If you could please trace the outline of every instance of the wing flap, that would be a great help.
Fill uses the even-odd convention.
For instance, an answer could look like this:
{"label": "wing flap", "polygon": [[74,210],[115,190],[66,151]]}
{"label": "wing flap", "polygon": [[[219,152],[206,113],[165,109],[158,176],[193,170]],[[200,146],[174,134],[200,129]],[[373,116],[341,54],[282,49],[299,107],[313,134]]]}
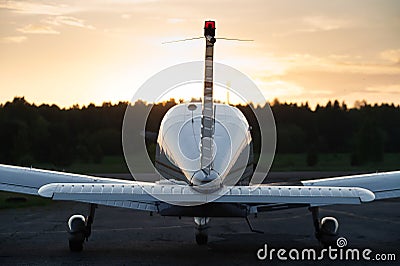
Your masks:
{"label": "wing flap", "polygon": [[38,195],[38,189],[34,187],[25,186],[21,185],[17,185],[5,183],[0,183],[0,191],[14,192],[17,193],[27,194],[34,195]]}

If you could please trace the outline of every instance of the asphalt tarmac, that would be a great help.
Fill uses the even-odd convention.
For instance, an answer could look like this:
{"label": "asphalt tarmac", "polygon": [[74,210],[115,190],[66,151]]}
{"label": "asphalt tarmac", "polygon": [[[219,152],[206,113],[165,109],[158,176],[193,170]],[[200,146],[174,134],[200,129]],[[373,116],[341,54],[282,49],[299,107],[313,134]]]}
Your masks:
{"label": "asphalt tarmac", "polygon": [[[85,243],[83,253],[71,253],[68,248],[66,222],[71,215],[76,213],[87,214],[88,204],[68,202],[54,202],[48,206],[0,210],[0,265],[163,265],[167,264],[180,265],[279,265],[283,264],[302,265],[400,265],[400,200],[387,200],[361,205],[323,207],[320,216],[335,216],[340,222],[340,235],[346,238],[347,242],[346,248],[359,249],[360,253],[367,248],[373,251],[369,254],[370,260],[331,260],[327,255],[320,261],[308,260],[304,261],[288,258],[288,252],[292,249],[300,250],[312,248],[320,253],[321,247],[314,237],[314,232],[310,212],[304,208],[262,213],[256,217],[249,217],[254,229],[263,230],[263,234],[250,232],[245,220],[240,218],[213,218],[210,223],[209,242],[207,246],[197,246],[194,239],[194,224],[192,218],[161,217],[155,214],[151,216],[146,212],[100,206],[97,210],[91,238]],[[260,261],[257,257],[257,251],[266,245],[268,250],[285,248],[288,261],[282,261],[275,256]],[[388,257],[395,255],[396,261],[375,261],[376,254]]]}

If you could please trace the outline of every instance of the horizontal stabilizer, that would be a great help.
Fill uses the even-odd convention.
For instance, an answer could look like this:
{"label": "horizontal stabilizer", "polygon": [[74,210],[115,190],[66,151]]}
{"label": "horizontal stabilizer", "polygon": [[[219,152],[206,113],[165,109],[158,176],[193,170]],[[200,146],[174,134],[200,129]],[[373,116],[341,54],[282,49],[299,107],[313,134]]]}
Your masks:
{"label": "horizontal stabilizer", "polygon": [[374,200],[374,194],[368,190],[354,187],[313,187],[291,186],[242,186],[226,187],[216,192],[209,194],[201,193],[194,190],[189,186],[185,185],[158,185],[153,183],[145,184],[143,183],[137,184],[131,183],[126,184],[116,183],[79,183],[75,184],[69,183],[57,183],[45,185],[39,189],[39,194],[44,197],[49,197],[55,200],[68,200],[88,202],[107,201],[122,201],[145,202],[150,203],[159,202],[158,197],[171,203],[206,203],[213,199],[218,198],[212,202],[225,203],[259,204],[268,203],[283,203],[304,204],[319,205],[342,204],[357,204]]}

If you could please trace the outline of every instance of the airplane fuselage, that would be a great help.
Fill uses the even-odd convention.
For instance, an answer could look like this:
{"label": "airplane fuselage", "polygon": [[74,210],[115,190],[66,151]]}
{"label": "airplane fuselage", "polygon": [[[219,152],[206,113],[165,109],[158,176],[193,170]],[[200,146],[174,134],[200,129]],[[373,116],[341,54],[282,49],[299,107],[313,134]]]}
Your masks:
{"label": "airplane fuselage", "polygon": [[253,159],[252,148],[252,140],[248,122],[240,110],[235,107],[224,104],[214,104],[214,130],[211,140],[213,147],[213,154],[211,162],[211,175],[201,175],[202,171],[201,166],[201,129],[202,125],[201,120],[202,115],[200,102],[180,104],[170,109],[164,117],[161,123],[157,141],[156,164],[157,169],[164,178],[182,180],[196,186],[211,185],[217,187],[221,185],[233,185],[251,176]]}

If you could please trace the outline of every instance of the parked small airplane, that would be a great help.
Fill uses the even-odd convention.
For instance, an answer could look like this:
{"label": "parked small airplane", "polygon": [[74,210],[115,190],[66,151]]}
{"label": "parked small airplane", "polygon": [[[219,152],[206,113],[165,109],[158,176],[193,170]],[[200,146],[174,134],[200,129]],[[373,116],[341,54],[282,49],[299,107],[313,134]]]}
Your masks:
{"label": "parked small airplane", "polygon": [[[400,197],[400,171],[368,174],[302,181],[295,185],[281,183],[273,184],[252,185],[249,180],[253,173],[252,141],[249,124],[244,116],[237,108],[224,104],[215,104],[213,100],[213,56],[215,41],[215,21],[205,21],[204,36],[206,43],[205,62],[204,95],[201,103],[182,103],[170,109],[164,117],[158,134],[155,167],[166,180],[158,182],[142,182],[105,178],[5,165],[0,165],[0,190],[41,196],[55,200],[77,201],[91,204],[88,216],[72,215],[68,221],[70,251],[82,251],[84,241],[91,236],[91,229],[97,205],[105,205],[151,212],[164,216],[183,216],[194,217],[196,231],[195,236],[196,241],[200,246],[206,244],[208,240],[207,230],[210,217],[242,217],[246,219],[251,230],[253,230],[247,217],[258,212],[279,210],[297,207],[307,207],[311,211],[317,239],[324,245],[333,244],[338,236],[338,221],[333,217],[319,218],[318,210],[320,206],[339,204],[359,204],[383,199]],[[176,145],[179,137],[185,146]],[[243,154],[247,156],[245,160],[239,160]]]}

